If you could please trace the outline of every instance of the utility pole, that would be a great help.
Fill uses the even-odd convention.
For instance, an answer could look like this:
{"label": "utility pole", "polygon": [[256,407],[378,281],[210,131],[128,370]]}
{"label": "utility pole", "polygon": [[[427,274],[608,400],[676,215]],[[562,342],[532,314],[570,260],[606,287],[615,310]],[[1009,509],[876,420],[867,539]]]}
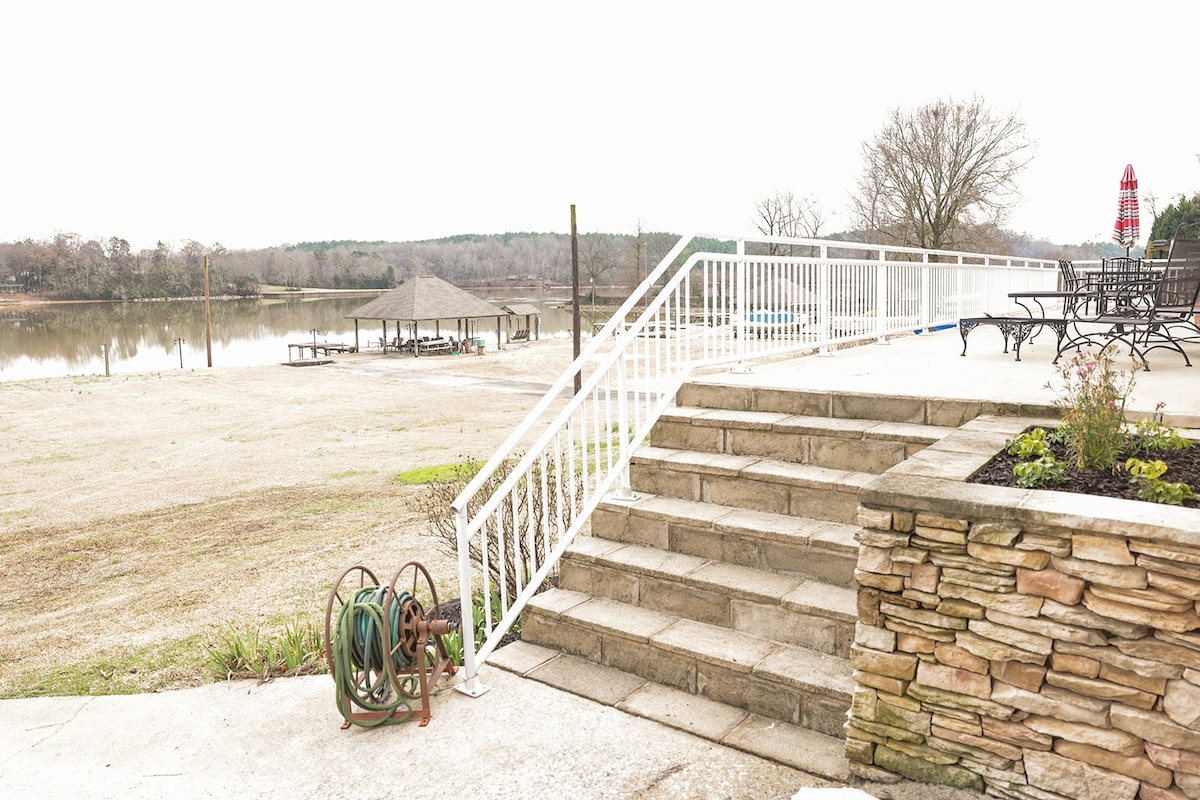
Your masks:
{"label": "utility pole", "polygon": [[212,344],[211,315],[210,292],[209,267],[209,260],[207,254],[204,259],[204,278],[205,300],[206,326],[206,336],[207,364],[210,369],[213,365]]}
{"label": "utility pole", "polygon": [[[573,341],[573,357],[577,360],[581,353],[581,318],[580,311],[578,242],[576,222],[576,206],[571,203],[570,210],[571,244],[572,260],[572,301]],[[582,376],[581,371],[576,371],[574,378],[574,394],[581,392]]]}

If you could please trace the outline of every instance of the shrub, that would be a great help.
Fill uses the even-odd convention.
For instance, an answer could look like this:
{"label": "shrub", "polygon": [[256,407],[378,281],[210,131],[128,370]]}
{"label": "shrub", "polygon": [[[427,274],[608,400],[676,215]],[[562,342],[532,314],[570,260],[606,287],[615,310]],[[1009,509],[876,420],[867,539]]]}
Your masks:
{"label": "shrub", "polygon": [[1058,370],[1063,382],[1056,405],[1063,409],[1064,424],[1060,427],[1060,433],[1076,467],[1082,469],[1113,468],[1127,443],[1125,428],[1125,402],[1134,384],[1133,370],[1127,373],[1114,367],[1114,348],[1109,347],[1094,355],[1082,350]]}

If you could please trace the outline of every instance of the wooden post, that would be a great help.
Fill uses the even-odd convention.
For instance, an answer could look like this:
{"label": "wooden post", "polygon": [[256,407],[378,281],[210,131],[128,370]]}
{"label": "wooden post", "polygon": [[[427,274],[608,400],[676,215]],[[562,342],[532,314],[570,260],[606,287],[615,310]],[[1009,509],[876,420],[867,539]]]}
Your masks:
{"label": "wooden post", "polygon": [[[575,205],[571,203],[570,210],[571,244],[572,262],[572,314],[573,336],[573,358],[577,360],[581,353],[580,309],[579,304],[579,269],[578,246]],[[582,377],[581,372],[576,372],[574,379],[574,391],[577,395],[581,391]]]}
{"label": "wooden post", "polygon": [[212,343],[211,305],[210,298],[209,260],[207,254],[204,259],[204,278],[205,300],[206,322],[206,338],[207,364],[210,369],[213,365]]}

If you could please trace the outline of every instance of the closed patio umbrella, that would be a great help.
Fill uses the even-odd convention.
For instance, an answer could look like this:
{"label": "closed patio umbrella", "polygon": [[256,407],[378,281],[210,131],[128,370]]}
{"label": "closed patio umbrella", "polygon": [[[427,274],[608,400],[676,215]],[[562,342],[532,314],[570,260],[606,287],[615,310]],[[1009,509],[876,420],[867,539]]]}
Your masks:
{"label": "closed patio umbrella", "polygon": [[1127,165],[1123,174],[1120,185],[1118,213],[1113,231],[1113,240],[1125,247],[1128,255],[1131,248],[1137,241],[1140,235],[1139,220],[1138,184],[1132,165]]}

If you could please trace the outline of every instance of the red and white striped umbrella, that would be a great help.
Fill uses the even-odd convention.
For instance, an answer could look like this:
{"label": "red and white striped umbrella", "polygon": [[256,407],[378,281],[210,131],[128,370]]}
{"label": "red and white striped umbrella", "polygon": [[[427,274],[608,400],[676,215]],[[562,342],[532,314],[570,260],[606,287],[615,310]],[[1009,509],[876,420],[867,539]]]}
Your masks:
{"label": "red and white striped umbrella", "polygon": [[1113,240],[1126,248],[1128,256],[1129,249],[1137,242],[1140,235],[1139,224],[1138,182],[1132,165],[1127,165],[1123,174],[1120,185],[1119,202],[1118,212],[1113,231]]}

